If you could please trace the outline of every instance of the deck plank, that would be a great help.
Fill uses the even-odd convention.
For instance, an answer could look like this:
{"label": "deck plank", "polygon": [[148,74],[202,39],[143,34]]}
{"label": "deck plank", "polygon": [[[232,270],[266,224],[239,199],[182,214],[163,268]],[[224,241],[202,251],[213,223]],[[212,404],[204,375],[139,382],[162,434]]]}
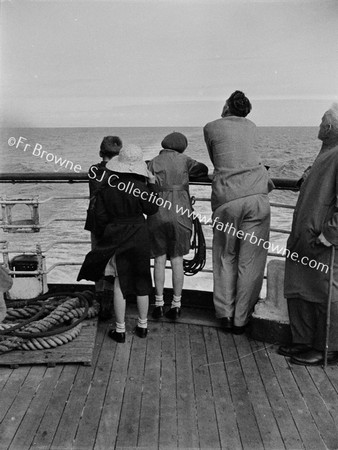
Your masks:
{"label": "deck plank", "polygon": [[177,437],[178,433],[177,414],[176,385],[176,361],[175,338],[175,328],[172,324],[164,323],[162,325],[162,338],[161,375],[161,393],[160,404],[159,425],[160,429],[159,438],[159,446],[162,450],[167,449],[172,449],[177,448],[178,442]]}
{"label": "deck plank", "polygon": [[6,369],[2,368],[4,369],[0,370],[0,393],[6,384],[12,373],[13,369],[9,368]]}
{"label": "deck plank", "polygon": [[[14,370],[5,368],[4,370],[6,374],[7,381],[4,385],[4,387],[0,393],[0,406],[1,404],[0,413],[0,423],[1,423],[15,399],[24,381],[30,370],[30,366],[26,366]],[[12,371],[11,372],[8,377],[8,370]],[[0,367],[0,371],[2,370]]]}
{"label": "deck plank", "polygon": [[[312,417],[321,436],[326,445],[330,449],[338,449],[338,429],[332,417],[323,400],[320,396],[317,388],[314,384],[306,367],[302,366],[293,367],[293,374],[300,391],[310,412]],[[322,367],[316,367],[317,371],[322,371]]]}
{"label": "deck plank", "polygon": [[117,448],[132,448],[137,447],[137,443],[139,430],[139,424],[141,405],[144,370],[147,345],[147,339],[142,339],[133,335],[129,366],[123,401],[117,439],[116,444]]}
{"label": "deck plank", "polygon": [[231,397],[226,371],[219,342],[218,332],[216,328],[209,327],[204,329],[204,335],[207,351],[208,365],[210,373],[214,398],[218,429],[220,438],[221,448],[225,450],[237,450],[242,449],[242,446],[237,425],[235,410]]}
{"label": "deck plank", "polygon": [[338,393],[338,373],[337,366],[328,366],[325,371],[332,385],[337,393]]}
{"label": "deck plank", "polygon": [[301,437],[305,448],[308,450],[312,449],[317,450],[325,449],[326,447],[314,422],[309,410],[295,381],[293,374],[294,366],[290,367],[288,363],[284,357],[272,351],[269,355],[275,373],[282,391]]}
{"label": "deck plank", "polygon": [[250,343],[264,387],[266,391],[284,443],[287,450],[300,450],[304,448],[302,441],[292,416],[289,410],[288,405],[279,385],[278,381],[268,355],[269,347],[262,347],[262,344],[252,340]]}
{"label": "deck plank", "polygon": [[208,447],[216,449],[220,448],[220,442],[217,424],[214,400],[207,358],[203,332],[202,328],[198,326],[189,327],[191,351],[193,366],[193,373],[197,411],[198,428],[200,445],[203,449]]}
{"label": "deck plank", "polygon": [[33,443],[30,448],[36,450],[46,450],[50,448],[59,423],[61,420],[63,412],[73,385],[76,379],[76,375],[79,367],[76,365],[67,365],[65,366],[61,366],[63,370],[59,378],[58,382],[53,391],[47,408],[45,411],[43,418],[36,432]]}
{"label": "deck plank", "polygon": [[177,382],[176,386],[177,392],[177,412],[178,434],[178,447],[183,449],[194,448],[199,448],[199,439],[197,421],[197,416],[195,398],[192,362],[192,357],[190,348],[189,331],[189,326],[185,324],[175,324],[176,346],[176,370]]}
{"label": "deck plank", "polygon": [[249,395],[248,389],[239,359],[235,342],[231,335],[224,333],[219,333],[220,340],[223,356],[228,377],[231,395],[236,414],[239,431],[243,449],[253,450],[264,449],[263,444],[259,429]]}
{"label": "deck plank", "polygon": [[102,412],[98,426],[96,440],[94,448],[96,450],[114,449],[116,442],[124,394],[128,372],[128,368],[130,357],[133,337],[128,333],[126,337],[126,342],[123,344],[114,343],[109,337],[110,346],[112,342],[115,346],[114,360],[112,365],[104,403],[102,408]]}
{"label": "deck plank", "polygon": [[101,349],[105,333],[105,329],[102,327],[98,327],[97,334],[97,338],[93,358],[93,362],[92,366],[80,366],[77,372],[75,382],[72,388],[54,437],[52,443],[52,450],[72,448],[73,442],[81,417],[83,406],[85,404],[92,378]]}
{"label": "deck plank", "polygon": [[46,371],[46,367],[40,366],[35,366],[30,369],[27,375],[11,406],[2,420],[0,424],[0,449],[8,449],[13,439],[19,428],[23,418],[24,417],[41,382]]}
{"label": "deck plank", "polygon": [[[165,391],[166,385],[160,385],[161,367],[161,343],[162,337],[161,332],[162,328],[161,324],[153,324],[147,338],[147,347],[145,364],[144,379],[140,417],[140,423],[138,441],[137,446],[149,449],[158,449],[159,427],[160,396],[161,388]],[[167,338],[163,335],[163,339]]]}
{"label": "deck plank", "polygon": [[105,398],[106,392],[116,348],[116,343],[115,343],[105,335],[100,352],[100,356],[95,367],[92,379],[86,401],[83,407],[82,415],[73,445],[73,449],[90,449],[94,448],[94,444],[96,439],[97,431]]}
{"label": "deck plank", "polygon": [[[285,447],[279,431],[273,411],[270,405],[269,400],[258,369],[256,363],[252,350],[247,338],[242,335],[240,336],[235,336],[235,340],[243,372],[246,382],[248,388],[249,394],[260,432],[264,447],[274,449],[284,449]],[[260,345],[264,348],[263,344]]]}
{"label": "deck plank", "polygon": [[338,426],[338,394],[331,382],[331,381],[328,375],[328,371],[330,373],[332,368],[330,367],[325,370],[325,371],[318,367],[308,367],[308,370],[311,377],[318,390],[319,393],[332,417],[335,422],[336,426]]}
{"label": "deck plank", "polygon": [[19,450],[28,449],[32,442],[43,417],[51,397],[53,391],[57,383],[63,368],[59,366],[52,368],[47,368],[39,386],[37,392],[28,408],[26,413],[14,438],[9,446],[9,450]]}

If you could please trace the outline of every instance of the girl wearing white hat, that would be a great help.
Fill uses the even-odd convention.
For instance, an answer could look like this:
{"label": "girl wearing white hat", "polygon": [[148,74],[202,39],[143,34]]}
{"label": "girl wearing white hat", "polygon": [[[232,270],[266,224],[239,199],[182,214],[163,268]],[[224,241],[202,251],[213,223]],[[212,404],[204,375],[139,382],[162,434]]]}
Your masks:
{"label": "girl wearing white hat", "polygon": [[150,247],[148,229],[144,215],[151,215],[156,213],[158,209],[156,202],[158,189],[155,185],[155,178],[148,170],[144,161],[141,148],[135,145],[125,145],[121,150],[118,157],[112,159],[106,166],[112,172],[108,179],[108,185],[98,196],[96,214],[98,233],[101,237],[97,247],[87,255],[77,279],[98,280],[103,274],[108,281],[114,280],[114,300],[108,293],[104,295],[106,302],[114,304],[116,328],[109,332],[109,336],[117,342],[125,342],[126,333],[125,322],[126,299],[131,295],[136,295],[139,315],[137,325],[134,331],[137,336],[143,338],[147,337],[147,319],[149,300],[149,294],[152,288],[152,284],[150,268]]}

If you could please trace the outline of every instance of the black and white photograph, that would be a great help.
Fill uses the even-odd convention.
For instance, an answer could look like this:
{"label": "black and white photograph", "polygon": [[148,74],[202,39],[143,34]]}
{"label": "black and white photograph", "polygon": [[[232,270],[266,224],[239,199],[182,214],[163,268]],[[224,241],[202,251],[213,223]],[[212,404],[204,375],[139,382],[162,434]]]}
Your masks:
{"label": "black and white photograph", "polygon": [[338,450],[338,0],[0,0],[0,450]]}

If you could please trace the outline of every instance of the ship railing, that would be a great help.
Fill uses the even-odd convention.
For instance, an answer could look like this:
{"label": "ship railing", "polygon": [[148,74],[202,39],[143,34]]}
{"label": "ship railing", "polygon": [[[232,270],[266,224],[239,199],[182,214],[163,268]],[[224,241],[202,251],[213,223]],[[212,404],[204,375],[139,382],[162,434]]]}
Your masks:
{"label": "ship railing", "polygon": [[[77,174],[53,173],[40,173],[26,174],[4,173],[0,175],[0,183],[48,183],[52,184],[57,183],[88,183],[87,175],[83,173]],[[0,251],[3,255],[3,262],[9,269],[9,253],[17,254],[20,253],[36,255],[41,258],[52,249],[59,245],[70,244],[68,245],[90,244],[90,240],[59,240],[51,243],[43,248],[38,244],[35,251],[23,251],[18,248],[8,249],[8,241],[2,241],[2,247]],[[42,228],[47,228],[54,222],[84,222],[84,217],[65,218],[53,217],[43,224],[39,223],[38,213],[34,219],[28,224],[20,224],[19,228],[25,230],[32,230],[37,232]],[[45,269],[40,261],[37,270],[31,271],[10,271],[10,274],[22,275],[39,276],[46,275],[56,268],[62,266],[77,266],[81,265],[83,261],[67,261],[63,262],[57,262]],[[5,197],[0,199],[3,215],[0,227],[7,231],[13,231],[18,228],[18,224],[9,224],[4,212],[5,205],[27,204],[27,199],[8,199]],[[36,214],[38,205],[42,205],[52,201],[67,200],[89,200],[88,195],[79,195],[75,196],[52,196],[42,200],[35,196],[33,202]],[[275,189],[280,190],[298,191],[297,180],[282,178],[273,178]],[[207,178],[196,180],[190,180],[190,186],[211,186],[212,177],[205,177]],[[293,205],[286,204],[282,203],[270,202],[270,207],[277,208],[294,209]],[[289,234],[290,230],[279,228],[271,227],[269,231],[284,234]],[[202,197],[195,197],[195,202],[210,202],[210,198]],[[285,255],[273,252],[268,252],[268,256],[281,258],[285,258]],[[204,268],[201,272],[210,273],[214,272],[210,269]],[[212,225],[202,223],[202,227],[209,227]],[[207,250],[212,250],[212,246],[206,245]],[[170,269],[172,267],[168,266],[166,268]]]}

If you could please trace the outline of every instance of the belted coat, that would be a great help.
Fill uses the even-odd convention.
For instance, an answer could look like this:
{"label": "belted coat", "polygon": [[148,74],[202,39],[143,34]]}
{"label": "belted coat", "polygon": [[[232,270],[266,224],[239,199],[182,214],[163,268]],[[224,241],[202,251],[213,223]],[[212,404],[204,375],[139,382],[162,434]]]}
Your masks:
{"label": "belted coat", "polygon": [[97,281],[103,277],[106,266],[112,256],[116,254],[116,263],[121,289],[124,296],[131,295],[148,295],[152,287],[150,267],[150,246],[148,228],[144,215],[151,215],[157,212],[158,208],[156,201],[158,188],[153,184],[147,184],[144,177],[132,174],[111,172],[112,176],[119,180],[121,188],[125,185],[126,189],[119,189],[116,182],[106,186],[98,195],[96,211],[97,230],[100,238],[94,249],[88,253],[78,275],[78,281],[82,279]]}
{"label": "belted coat", "polygon": [[207,166],[187,156],[172,149],[163,149],[157,156],[148,163],[148,168],[156,176],[156,182],[159,187],[159,196],[162,200],[158,212],[147,219],[151,238],[151,256],[155,257],[165,254],[172,257],[178,256],[182,256],[190,252],[190,238],[192,227],[192,210],[189,192],[189,176],[200,177],[208,174],[208,170]]}

